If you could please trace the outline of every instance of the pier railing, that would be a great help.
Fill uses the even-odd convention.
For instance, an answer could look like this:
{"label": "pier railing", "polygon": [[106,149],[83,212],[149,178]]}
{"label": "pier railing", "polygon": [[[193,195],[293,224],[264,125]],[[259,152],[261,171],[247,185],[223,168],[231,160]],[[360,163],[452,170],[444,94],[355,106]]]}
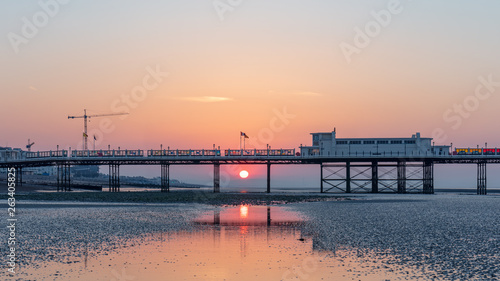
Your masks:
{"label": "pier railing", "polygon": [[369,152],[338,152],[325,155],[311,154],[313,155],[302,155],[294,149],[228,149],[224,150],[216,149],[195,149],[181,150],[183,149],[143,150],[137,149],[135,150],[63,150],[47,151],[25,152],[23,159],[5,159],[4,163],[13,160],[51,158],[105,158],[122,157],[167,158],[194,157],[207,158],[221,157],[225,158],[240,157],[256,157],[260,158],[267,157],[283,157],[300,159],[305,158],[390,158],[396,157],[401,158],[424,157],[447,158],[482,158],[487,159],[493,157],[498,157],[500,153],[493,153],[489,152],[484,154],[454,154],[444,153],[440,154],[430,151],[414,151],[406,153],[400,151],[396,152],[381,152],[377,153]]}

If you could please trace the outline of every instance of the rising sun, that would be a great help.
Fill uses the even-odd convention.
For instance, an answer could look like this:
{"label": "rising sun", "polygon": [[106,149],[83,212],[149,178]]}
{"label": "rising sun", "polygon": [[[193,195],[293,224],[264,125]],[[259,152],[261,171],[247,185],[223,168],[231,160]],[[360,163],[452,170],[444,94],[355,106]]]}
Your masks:
{"label": "rising sun", "polygon": [[248,177],[249,175],[248,171],[244,170],[242,170],[241,172],[240,170],[239,176],[244,179]]}

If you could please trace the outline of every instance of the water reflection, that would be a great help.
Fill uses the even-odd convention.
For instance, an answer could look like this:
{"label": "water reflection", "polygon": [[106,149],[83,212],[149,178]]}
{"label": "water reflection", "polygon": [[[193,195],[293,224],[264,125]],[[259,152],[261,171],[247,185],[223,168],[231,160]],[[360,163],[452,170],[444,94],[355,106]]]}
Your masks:
{"label": "water reflection", "polygon": [[77,262],[65,263],[47,262],[41,267],[24,269],[20,277],[28,278],[36,276],[38,280],[50,280],[59,278],[66,280],[240,280],[352,280],[353,272],[356,268],[365,273],[362,279],[357,272],[353,275],[363,280],[383,280],[389,275],[381,274],[366,276],[366,270],[360,268],[360,264],[345,255],[340,261],[330,253],[320,253],[313,250],[313,239],[301,235],[300,227],[304,222],[299,214],[291,211],[284,207],[240,205],[242,206],[218,208],[203,214],[193,222],[197,225],[197,231],[168,232],[152,234],[146,239],[142,238],[126,243],[122,243],[120,247],[110,252],[88,254],[84,252]]}
{"label": "water reflection", "polygon": [[303,221],[298,214],[290,211],[287,211],[281,207],[240,205],[239,207],[223,208],[218,208],[212,212],[208,212],[204,214],[197,219],[195,219],[195,223],[203,225],[236,226],[285,226],[294,227],[300,225]]}
{"label": "water reflection", "polygon": [[[247,218],[248,216],[248,206],[244,205],[241,205],[240,208],[240,218]],[[268,209],[269,211],[269,206]]]}
{"label": "water reflection", "polygon": [[[293,244],[299,241],[305,242],[296,226],[300,225],[303,221],[296,212],[287,211],[281,207],[240,205],[239,207],[224,208],[220,208],[204,214],[194,221],[198,224],[211,226],[211,228],[202,228],[202,231],[213,233],[213,238],[217,243],[216,247],[220,247],[220,239],[224,240],[224,243],[228,243],[239,242],[240,256],[243,258],[248,256],[253,247],[262,247],[257,243],[265,241],[268,247],[275,236],[279,237],[280,241],[292,241]],[[297,234],[301,238],[296,238]],[[265,253],[271,255],[273,253]]]}

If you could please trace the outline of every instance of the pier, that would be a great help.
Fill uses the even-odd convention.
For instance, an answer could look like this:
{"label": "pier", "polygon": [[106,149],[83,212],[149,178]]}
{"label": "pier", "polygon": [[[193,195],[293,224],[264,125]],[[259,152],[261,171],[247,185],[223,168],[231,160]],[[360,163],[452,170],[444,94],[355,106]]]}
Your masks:
{"label": "pier", "polygon": [[312,133],[312,145],[296,148],[264,149],[230,149],[222,150],[214,145],[212,149],[188,149],[132,150],[88,150],[24,151],[16,149],[0,153],[0,168],[16,168],[18,184],[22,184],[22,168],[53,166],[57,166],[57,191],[71,191],[71,166],[109,166],[109,192],[120,192],[120,165],[152,165],[160,167],[161,192],[170,192],[170,166],[175,165],[213,165],[213,192],[221,192],[220,179],[220,165],[248,164],[253,165],[265,165],[267,173],[266,192],[271,193],[271,173],[273,165],[317,165],[320,170],[320,192],[367,193],[413,193],[434,194],[434,164],[477,164],[477,194],[487,195],[487,164],[500,164],[500,148],[456,148],[452,151],[451,145],[434,145],[432,138],[421,137],[418,132],[407,138],[337,138],[335,129],[331,132]]}
{"label": "pier", "polygon": [[120,165],[144,165],[159,166],[161,178],[161,192],[169,192],[170,169],[171,165],[212,165],[214,170],[213,177],[213,192],[220,192],[220,165],[244,164],[257,165],[265,165],[267,171],[266,192],[271,192],[271,173],[273,165],[317,165],[320,170],[321,184],[318,192],[338,192],[353,193],[357,192],[376,193],[415,193],[434,194],[434,164],[477,164],[477,194],[487,194],[487,179],[486,168],[487,164],[500,164],[500,155],[495,154],[479,155],[455,155],[451,154],[437,155],[433,153],[357,153],[334,155],[304,155],[295,152],[295,149],[274,149],[260,150],[256,149],[219,151],[221,150],[206,150],[76,150],[72,151],[66,150],[27,152],[24,157],[0,162],[0,168],[16,168],[16,181],[21,186],[23,169],[29,167],[57,166],[57,191],[71,191],[71,167],[81,165],[96,165],[109,167],[109,192],[120,192]]}

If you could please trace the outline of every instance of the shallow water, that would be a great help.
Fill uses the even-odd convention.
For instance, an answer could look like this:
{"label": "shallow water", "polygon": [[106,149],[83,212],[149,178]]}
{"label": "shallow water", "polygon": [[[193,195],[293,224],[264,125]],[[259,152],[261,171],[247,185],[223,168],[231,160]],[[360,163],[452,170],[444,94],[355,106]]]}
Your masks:
{"label": "shallow water", "polygon": [[281,206],[258,206],[216,207],[197,204],[138,204],[68,203],[60,204],[33,202],[20,207],[18,236],[21,245],[18,250],[21,259],[18,271],[12,280],[261,280],[493,280],[497,278],[499,257],[499,198],[474,196],[363,195],[352,201],[304,203]]}

